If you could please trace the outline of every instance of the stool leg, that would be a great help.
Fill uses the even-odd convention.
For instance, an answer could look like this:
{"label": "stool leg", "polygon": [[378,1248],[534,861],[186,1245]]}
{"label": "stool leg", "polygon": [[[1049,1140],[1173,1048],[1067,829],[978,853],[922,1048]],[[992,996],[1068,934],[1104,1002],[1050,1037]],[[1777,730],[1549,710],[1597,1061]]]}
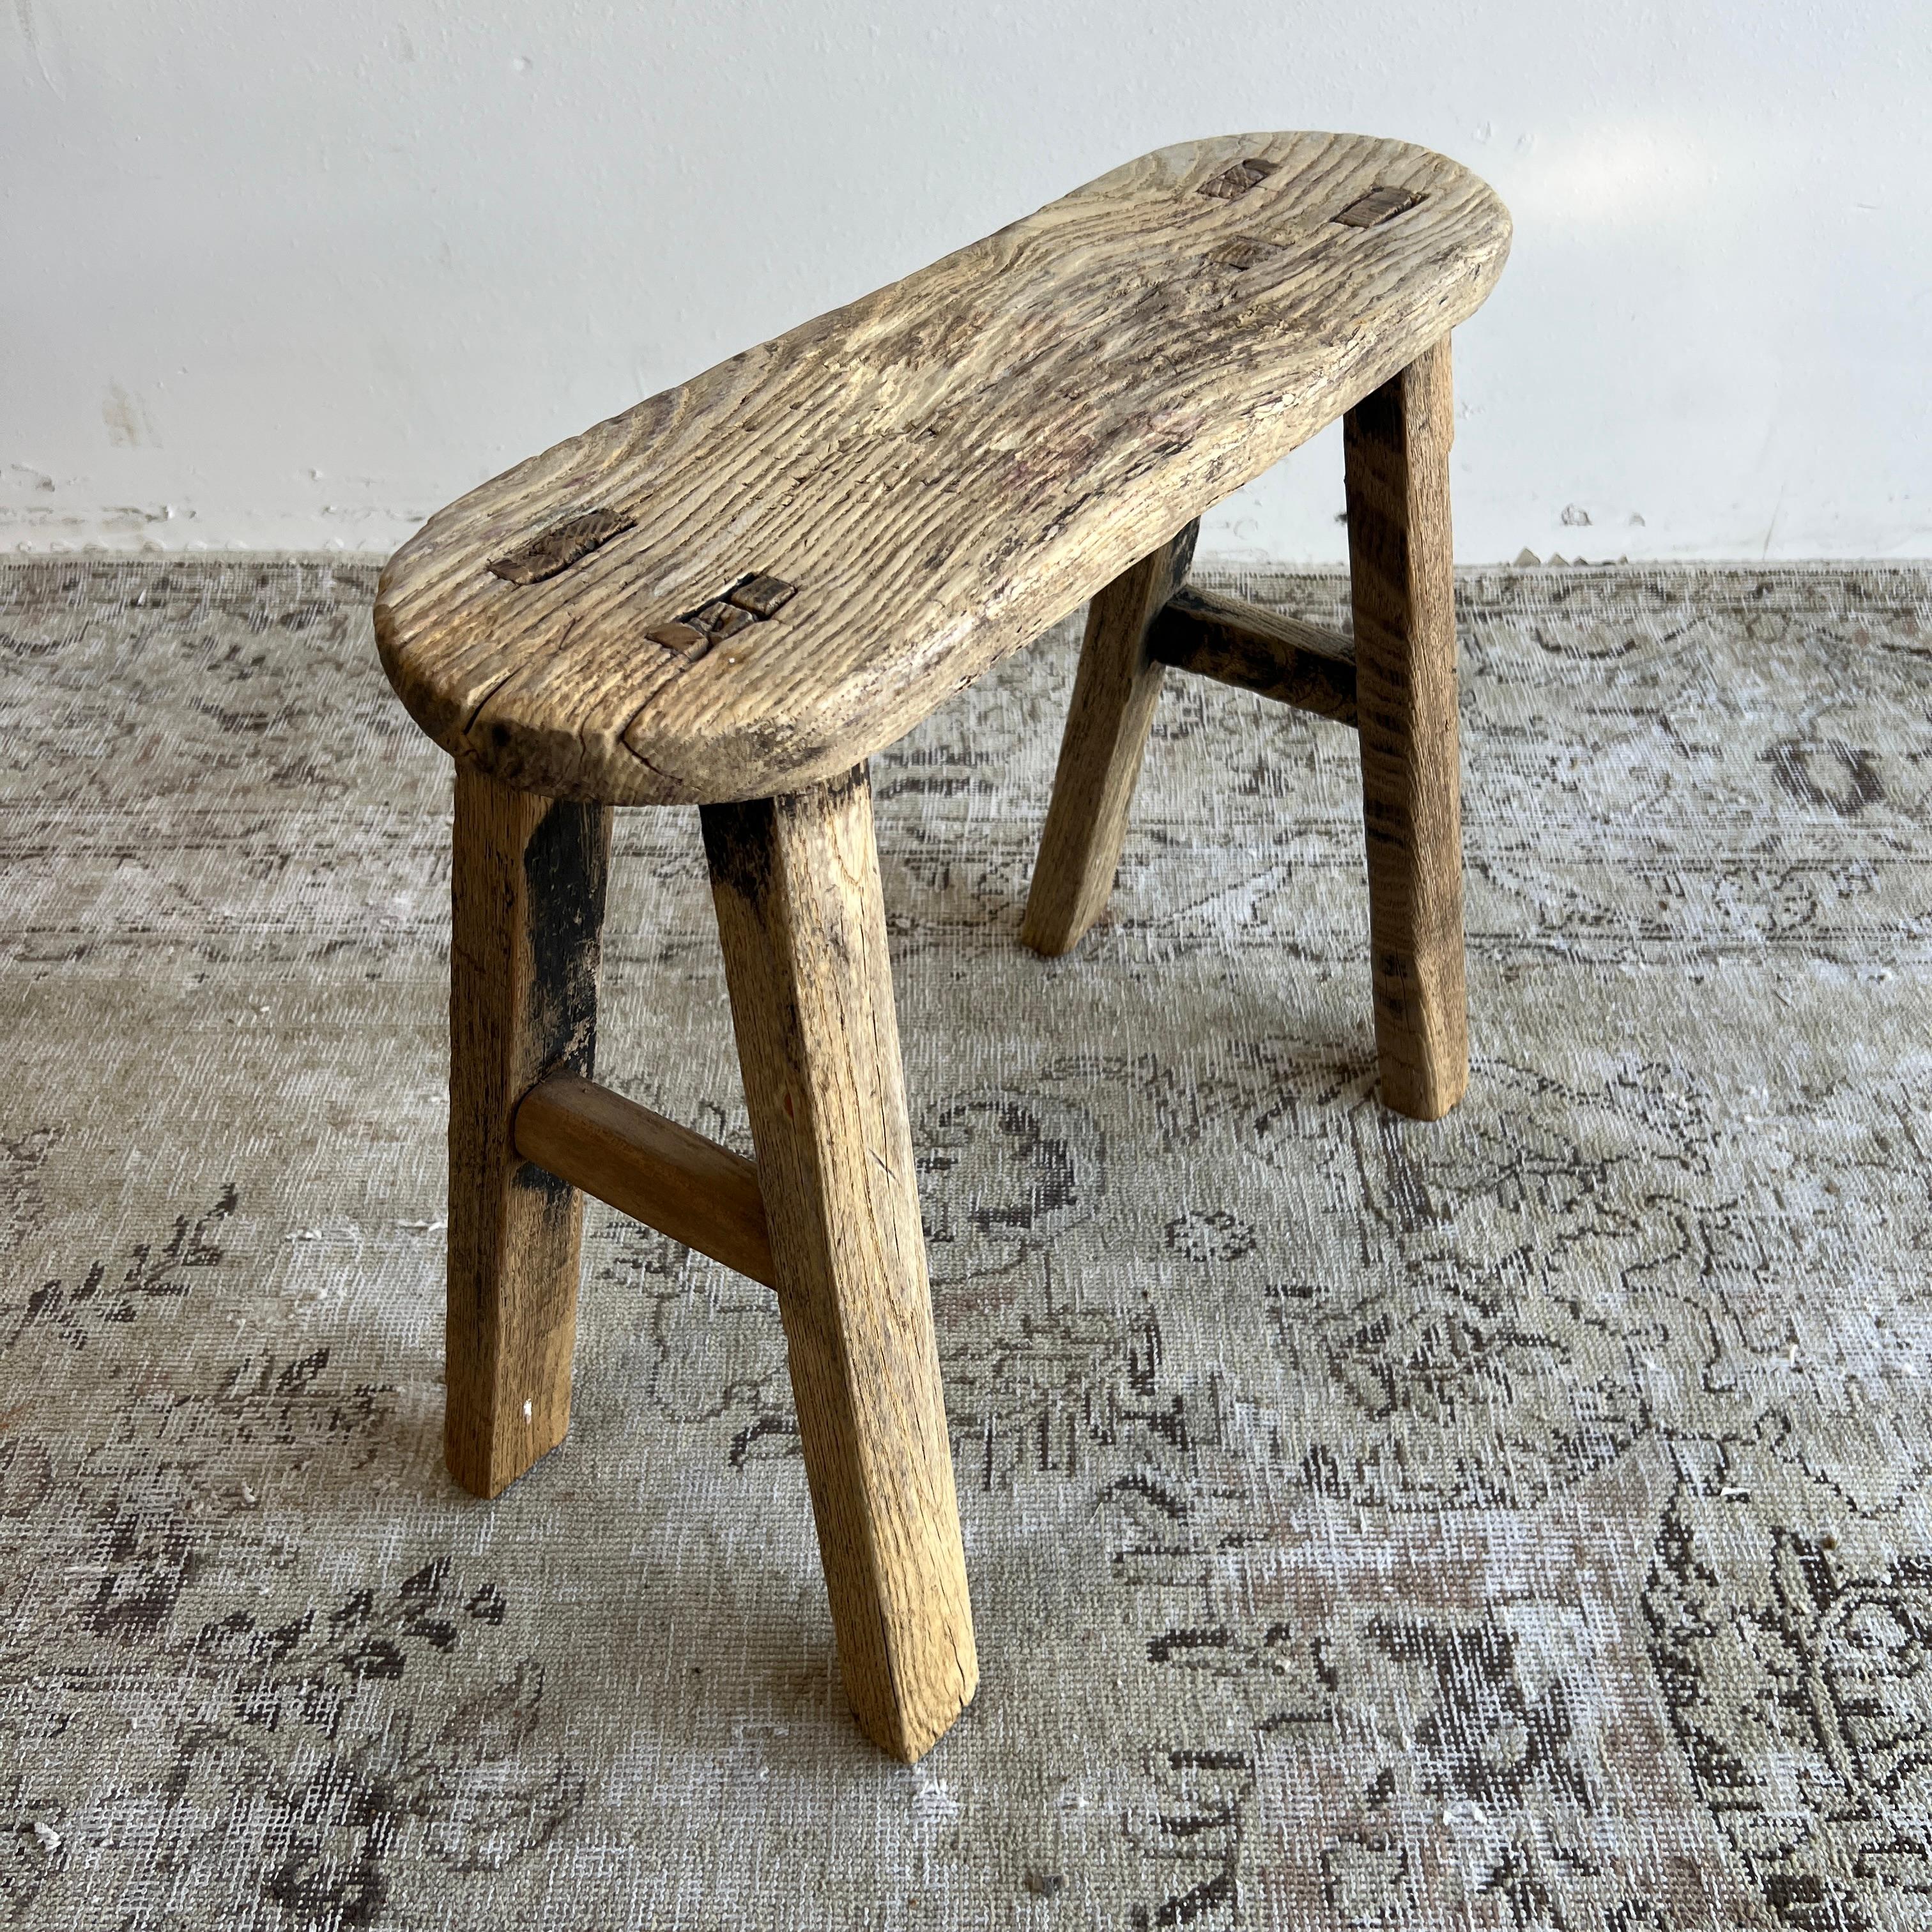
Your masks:
{"label": "stool leg", "polygon": [[568,1428],[581,1215],[579,1191],[514,1155],[511,1126],[516,1102],[541,1076],[556,1070],[592,1072],[598,964],[612,821],[610,807],[552,800],[517,791],[459,766],[456,776],[452,892],[446,1456],[452,1474],[472,1493],[494,1497],[562,1440]]}
{"label": "stool leg", "polygon": [[902,1073],[867,776],[862,766],[840,780],[787,797],[704,808],[704,830],[812,1502],[845,1688],[864,1732],[893,1756],[914,1762],[945,1731],[975,1694],[977,1667]]}
{"label": "stool leg", "polygon": [[1383,1101],[1396,1112],[1422,1120],[1439,1118],[1462,1098],[1468,1078],[1454,610],[1448,470],[1454,418],[1450,353],[1447,338],[1346,414],[1344,442],[1376,1024]]}
{"label": "stool leg", "polygon": [[1058,956],[1070,950],[1102,911],[1113,886],[1131,800],[1162,682],[1163,666],[1149,656],[1146,638],[1151,621],[1188,575],[1198,526],[1192,523],[1170,542],[1138,562],[1096,596],[1091,604],[1042,838],[1022,929],[1022,941],[1042,955]]}

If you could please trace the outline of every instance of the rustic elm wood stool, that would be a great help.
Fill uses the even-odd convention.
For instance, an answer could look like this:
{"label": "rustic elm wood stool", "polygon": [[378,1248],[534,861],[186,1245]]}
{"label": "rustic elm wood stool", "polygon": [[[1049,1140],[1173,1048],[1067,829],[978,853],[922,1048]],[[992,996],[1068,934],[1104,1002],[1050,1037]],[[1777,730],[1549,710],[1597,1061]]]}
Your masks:
{"label": "rustic elm wood stool", "polygon": [[[865,761],[985,670],[1090,597],[1087,636],[1023,936],[1048,953],[1072,945],[1106,902],[1163,666],[1198,671],[1358,726],[1362,748],[1378,1040],[1384,1099],[1424,1118],[1453,1106],[1466,1078],[1448,465],[1451,428],[1448,333],[1484,300],[1508,250],[1508,216],[1485,184],[1436,154],[1391,141],[1270,133],[1197,142],[1143,158],[892,286],[751,350],[514,468],[435,516],[385,569],[375,618],[385,670],[416,722],[454,758],[446,1452],[459,1483],[494,1496],[562,1439],[568,1422],[583,1190],[777,1289],[844,1682],[866,1733],[908,1761],[931,1746],[974,1695],[978,1675],[902,1082]],[[700,806],[756,1163],[592,1082],[599,941],[614,806]],[[1355,630],[1353,640],[1184,586],[1198,515],[1342,415]]]}

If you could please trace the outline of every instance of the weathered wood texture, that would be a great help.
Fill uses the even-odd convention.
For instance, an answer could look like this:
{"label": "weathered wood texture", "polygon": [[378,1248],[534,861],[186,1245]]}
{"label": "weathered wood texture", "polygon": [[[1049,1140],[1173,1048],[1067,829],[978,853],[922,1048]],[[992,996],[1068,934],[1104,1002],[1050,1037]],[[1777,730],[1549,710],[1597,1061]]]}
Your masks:
{"label": "weathered wood texture", "polygon": [[[830,778],[900,736],[946,695],[1046,628],[1162,540],[1385,382],[1483,302],[1508,252],[1509,218],[1494,194],[1467,170],[1422,148],[1360,136],[1282,132],[1204,140],[1144,157],[892,286],[738,356],[519,466],[439,514],[390,561],[378,593],[376,634],[388,674],[420,725],[449,752],[527,790],[619,802],[701,802],[767,796]],[[657,633],[711,607],[754,573],[797,586],[791,601],[723,641]]]}
{"label": "weathered wood texture", "polygon": [[1426,1120],[1448,1113],[1466,1091],[1468,1077],[1455,628],[1448,464],[1454,430],[1450,350],[1447,337],[1347,414],[1344,443],[1368,873],[1374,1009],[1383,1100],[1397,1112]]}
{"label": "weathered wood texture", "polygon": [[608,808],[531,796],[460,766],[456,774],[452,885],[446,1454],[452,1475],[472,1492],[493,1497],[563,1438],[568,1424],[582,1206],[578,1190],[518,1156],[512,1126],[518,1099],[544,1074],[560,1069],[588,1076],[592,1064],[598,966],[612,818]]}
{"label": "weathered wood texture", "polygon": [[1091,601],[1047,815],[1020,934],[1024,944],[1049,957],[1070,950],[1103,910],[1113,888],[1132,799],[1162,681],[1163,666],[1150,652],[1150,631],[1160,611],[1184,583],[1191,562],[1198,526],[1192,523],[1106,586]]}
{"label": "weathered wood texture", "polygon": [[1353,641],[1346,635],[1261,608],[1244,601],[1183,586],[1159,612],[1149,630],[1148,650],[1162,664],[1219,680],[1346,724],[1356,723],[1356,676]]}
{"label": "weathered wood texture", "polygon": [[573,1074],[557,1072],[542,1081],[522,1098],[513,1123],[516,1150],[521,1156],[656,1229],[769,1286],[775,1276],[758,1171],[753,1162],[608,1088]]}
{"label": "weathered wood texture", "polygon": [[928,1749],[974,1696],[977,1669],[898,1049],[868,784],[862,769],[812,791],[773,800],[707,807],[704,827],[748,1106],[766,1208],[802,1444],[844,1684],[862,1729],[883,1748],[910,1762]]}

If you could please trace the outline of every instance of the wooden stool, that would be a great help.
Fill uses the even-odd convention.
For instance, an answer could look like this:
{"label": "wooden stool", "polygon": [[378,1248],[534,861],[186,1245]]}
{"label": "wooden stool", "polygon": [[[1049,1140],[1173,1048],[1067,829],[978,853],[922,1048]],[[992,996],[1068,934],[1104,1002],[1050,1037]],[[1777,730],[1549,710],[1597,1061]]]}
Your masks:
{"label": "wooden stool", "polygon": [[[518,466],[436,515],[385,569],[374,617],[385,670],[416,722],[454,758],[446,1456],[460,1484],[494,1496],[563,1438],[568,1418],[582,1190],[777,1289],[844,1682],[867,1735],[908,1761],[927,1750],[974,1696],[978,1674],[904,1100],[865,761],[999,659],[1094,599],[1024,937],[1048,953],[1072,945],[1105,903],[1164,665],[1198,671],[1358,725],[1362,744],[1378,1037],[1385,1098],[1422,1118],[1451,1107],[1466,1081],[1448,454],[1451,433],[1448,332],[1483,302],[1507,254],[1508,216],[1484,183],[1435,153],[1363,137],[1270,133],[1193,142],[1143,158],[892,286],[751,350]],[[700,807],[756,1165],[592,1082],[599,942],[614,805]],[[1354,641],[1183,587],[1198,515],[1339,416],[1346,416]]]}

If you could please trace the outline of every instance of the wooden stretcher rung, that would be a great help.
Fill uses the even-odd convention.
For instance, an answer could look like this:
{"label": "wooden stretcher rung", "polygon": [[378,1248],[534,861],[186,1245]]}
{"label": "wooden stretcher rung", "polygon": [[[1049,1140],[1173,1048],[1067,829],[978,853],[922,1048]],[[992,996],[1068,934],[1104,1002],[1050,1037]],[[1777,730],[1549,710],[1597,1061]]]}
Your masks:
{"label": "wooden stretcher rung", "polygon": [[1148,652],[1160,663],[1214,679],[1352,726],[1357,724],[1357,673],[1353,639],[1342,634],[1274,613],[1244,601],[1184,586],[1167,600],[1148,629]]}
{"label": "wooden stretcher rung", "polygon": [[756,1164],[694,1132],[586,1078],[562,1072],[550,1076],[526,1093],[516,1108],[512,1134],[517,1154],[640,1221],[769,1286],[775,1286],[775,1271]]}

